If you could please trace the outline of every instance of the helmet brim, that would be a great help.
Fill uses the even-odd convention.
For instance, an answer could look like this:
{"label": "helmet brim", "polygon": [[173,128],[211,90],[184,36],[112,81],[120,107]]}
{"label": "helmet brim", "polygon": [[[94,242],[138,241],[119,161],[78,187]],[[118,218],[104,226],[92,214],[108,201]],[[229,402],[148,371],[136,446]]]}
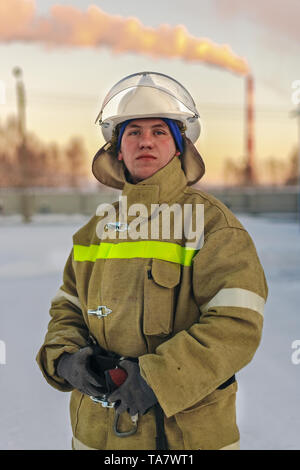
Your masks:
{"label": "helmet brim", "polygon": [[138,119],[155,118],[159,119],[162,118],[167,118],[179,121],[183,123],[186,128],[185,134],[194,144],[200,136],[201,126],[198,118],[194,118],[190,113],[180,112],[180,114],[176,113],[160,113],[159,116],[155,113],[156,114],[138,114],[123,116],[116,115],[100,123],[103,136],[106,142],[111,141],[113,129],[119,124],[127,120],[134,119],[134,120]]}

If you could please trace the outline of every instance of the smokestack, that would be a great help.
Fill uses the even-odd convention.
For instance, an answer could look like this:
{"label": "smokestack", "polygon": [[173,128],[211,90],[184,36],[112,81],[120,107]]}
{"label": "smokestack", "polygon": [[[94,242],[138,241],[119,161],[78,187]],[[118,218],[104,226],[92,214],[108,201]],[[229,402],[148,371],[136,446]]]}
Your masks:
{"label": "smokestack", "polygon": [[256,180],[255,170],[254,151],[254,80],[252,75],[248,74],[246,77],[246,134],[246,168],[245,175],[247,184],[254,184]]}
{"label": "smokestack", "polygon": [[25,100],[25,89],[22,77],[22,69],[19,67],[14,67],[12,72],[16,80],[16,91],[18,114],[18,119],[20,138],[20,143],[18,149],[18,162],[20,166],[20,170],[22,175],[22,190],[20,194],[20,206],[24,224],[31,222],[32,207],[30,195],[28,191],[29,183],[29,164],[26,146],[26,135],[25,112],[26,101]]}
{"label": "smokestack", "polygon": [[19,131],[22,143],[25,139],[26,133],[26,126],[25,121],[26,123],[25,114],[25,104],[26,106],[25,97],[25,91],[24,84],[22,80],[22,69],[19,67],[14,67],[14,68],[12,72],[16,79],[16,89],[17,101],[18,115],[18,119]]}

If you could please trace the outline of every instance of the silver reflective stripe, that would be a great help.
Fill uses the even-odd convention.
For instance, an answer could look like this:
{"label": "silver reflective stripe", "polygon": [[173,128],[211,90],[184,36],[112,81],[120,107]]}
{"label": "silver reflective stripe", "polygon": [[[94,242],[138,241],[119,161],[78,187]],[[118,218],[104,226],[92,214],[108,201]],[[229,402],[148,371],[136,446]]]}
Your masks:
{"label": "silver reflective stripe", "polygon": [[264,298],[253,292],[245,289],[237,288],[226,288],[220,290],[209,302],[201,306],[201,311],[205,313],[209,308],[220,307],[234,307],[245,308],[253,310],[257,312],[263,316],[265,302]]}
{"label": "silver reflective stripe", "polygon": [[59,289],[55,296],[52,300],[52,302],[56,302],[62,299],[66,299],[68,300],[82,310],[81,304],[78,297],[72,295],[67,293],[61,289]]}
{"label": "silver reflective stripe", "polygon": [[236,442],[219,449],[220,450],[240,450],[240,441],[236,441]]}
{"label": "silver reflective stripe", "polygon": [[[72,446],[73,450],[97,450],[97,449],[89,447],[73,436],[72,441]],[[236,442],[226,446],[219,449],[217,450],[240,450],[240,441],[236,441]]]}
{"label": "silver reflective stripe", "polygon": [[97,449],[89,447],[73,436],[72,441],[72,448],[75,450],[97,450]]}

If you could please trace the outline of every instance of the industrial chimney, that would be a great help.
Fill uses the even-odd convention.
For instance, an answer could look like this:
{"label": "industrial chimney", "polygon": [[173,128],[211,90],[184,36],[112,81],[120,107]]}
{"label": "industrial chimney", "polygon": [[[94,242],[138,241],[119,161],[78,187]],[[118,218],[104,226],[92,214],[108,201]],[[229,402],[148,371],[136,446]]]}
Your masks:
{"label": "industrial chimney", "polygon": [[254,154],[254,81],[253,76],[249,74],[246,77],[246,96],[245,100],[246,110],[246,160],[245,179],[246,184],[253,185],[256,181],[255,167]]}

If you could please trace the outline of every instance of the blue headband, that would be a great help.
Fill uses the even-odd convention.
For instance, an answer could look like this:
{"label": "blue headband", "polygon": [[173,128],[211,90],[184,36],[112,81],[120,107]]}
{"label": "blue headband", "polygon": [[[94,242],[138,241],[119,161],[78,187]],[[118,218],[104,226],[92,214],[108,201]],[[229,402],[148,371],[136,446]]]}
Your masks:
{"label": "blue headband", "polygon": [[180,153],[183,153],[183,140],[182,135],[177,124],[174,120],[166,118],[162,118],[162,119],[168,126],[172,134],[175,141],[177,147],[180,151]]}
{"label": "blue headband", "polygon": [[[183,139],[181,133],[177,124],[174,120],[166,118],[162,118],[162,119],[168,126],[170,130],[175,141],[176,145],[180,152],[181,153],[183,153]],[[119,152],[122,138],[124,132],[127,125],[134,119],[129,119],[131,120],[127,120],[122,123],[120,128],[119,133],[117,145],[117,152]]]}
{"label": "blue headband", "polygon": [[117,146],[117,152],[119,152],[122,138],[124,132],[126,127],[132,120],[133,119],[131,119],[123,122],[120,127],[118,139]]}

